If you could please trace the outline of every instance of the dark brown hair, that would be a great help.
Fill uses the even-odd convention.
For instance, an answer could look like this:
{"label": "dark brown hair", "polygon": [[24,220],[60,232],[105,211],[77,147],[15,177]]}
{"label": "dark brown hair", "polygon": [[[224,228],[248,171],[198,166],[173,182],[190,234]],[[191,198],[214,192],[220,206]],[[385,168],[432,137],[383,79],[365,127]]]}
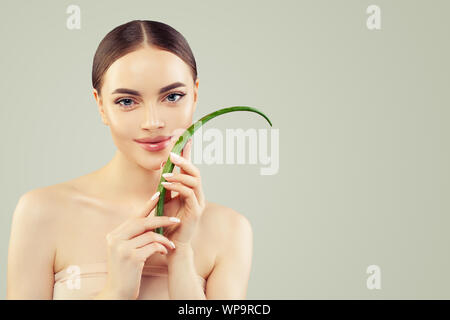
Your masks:
{"label": "dark brown hair", "polygon": [[103,84],[103,79],[104,75],[113,62],[123,56],[142,47],[148,45],[171,52],[187,63],[191,69],[194,82],[194,84],[197,78],[197,68],[195,59],[188,43],[182,34],[170,26],[160,22],[148,20],[134,20],[116,27],[105,36],[100,43],[97,49],[93,60],[92,75],[92,85],[97,91],[100,96],[101,94],[100,90]]}

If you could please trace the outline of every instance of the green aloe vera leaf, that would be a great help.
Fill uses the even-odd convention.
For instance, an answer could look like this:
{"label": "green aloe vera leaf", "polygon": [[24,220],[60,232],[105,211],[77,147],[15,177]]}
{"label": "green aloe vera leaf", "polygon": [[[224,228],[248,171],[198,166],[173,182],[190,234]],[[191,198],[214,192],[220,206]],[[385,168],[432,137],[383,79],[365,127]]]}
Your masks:
{"label": "green aloe vera leaf", "polygon": [[[180,155],[182,151],[186,144],[198,128],[199,128],[208,121],[220,115],[231,112],[238,111],[248,111],[257,113],[264,117],[268,122],[272,126],[270,119],[262,112],[253,107],[243,106],[233,106],[231,107],[223,108],[206,115],[197,121],[188,128],[185,131],[179,138],[170,152]],[[166,189],[161,183],[168,180],[161,176],[160,182],[157,190],[160,194],[157,206],[156,215],[161,217],[163,214],[164,201]],[[173,171],[175,165],[170,161],[170,154],[164,166],[161,174]],[[162,235],[163,233],[163,227],[159,227],[154,231]]]}

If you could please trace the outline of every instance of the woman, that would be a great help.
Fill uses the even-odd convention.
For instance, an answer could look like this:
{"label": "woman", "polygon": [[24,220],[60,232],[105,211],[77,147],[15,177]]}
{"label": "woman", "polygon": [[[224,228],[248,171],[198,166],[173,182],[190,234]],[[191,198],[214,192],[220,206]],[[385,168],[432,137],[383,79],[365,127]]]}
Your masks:
{"label": "woman", "polygon": [[[171,177],[165,177],[168,182],[163,216],[154,216],[159,195],[155,195],[164,163],[178,138],[192,123],[198,96],[198,79],[195,59],[185,38],[173,28],[160,22],[135,20],[114,28],[101,42],[94,56],[92,74],[93,92],[103,123],[109,127],[117,150],[112,160],[99,170],[66,182],[29,191],[20,198],[13,215],[8,258],[7,299],[245,299],[251,265],[253,235],[250,223],[245,217],[232,209],[205,200],[199,171],[190,160],[190,141],[179,158],[169,155],[180,171]],[[153,232],[158,227],[164,227],[164,235]],[[181,222],[173,221],[175,215]]]}

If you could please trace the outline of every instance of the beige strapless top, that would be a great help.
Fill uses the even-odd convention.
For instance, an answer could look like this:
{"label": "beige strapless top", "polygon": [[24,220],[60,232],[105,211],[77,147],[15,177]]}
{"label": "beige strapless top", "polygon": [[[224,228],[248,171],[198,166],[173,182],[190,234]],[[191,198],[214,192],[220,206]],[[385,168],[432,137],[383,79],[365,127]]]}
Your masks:
{"label": "beige strapless top", "polygon": [[[107,265],[105,261],[99,263],[83,264],[75,266],[69,266],[55,274],[55,279],[53,293],[53,300],[91,299],[101,291],[105,284],[107,273]],[[146,265],[143,269],[141,281],[141,286],[139,292],[138,300],[169,300],[168,285],[168,266],[162,266]],[[198,279],[204,290],[206,286],[206,280],[202,277],[198,275]]]}

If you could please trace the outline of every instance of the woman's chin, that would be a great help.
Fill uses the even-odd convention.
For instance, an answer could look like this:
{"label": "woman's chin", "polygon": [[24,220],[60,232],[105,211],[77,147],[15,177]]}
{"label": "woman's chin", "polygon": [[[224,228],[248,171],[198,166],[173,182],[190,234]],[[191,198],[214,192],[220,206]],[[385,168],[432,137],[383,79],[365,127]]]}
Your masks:
{"label": "woman's chin", "polygon": [[163,168],[166,162],[166,160],[160,160],[155,162],[155,160],[151,161],[152,162],[146,161],[148,162],[140,160],[142,161],[138,161],[139,165],[143,168],[149,171],[162,171]]}

